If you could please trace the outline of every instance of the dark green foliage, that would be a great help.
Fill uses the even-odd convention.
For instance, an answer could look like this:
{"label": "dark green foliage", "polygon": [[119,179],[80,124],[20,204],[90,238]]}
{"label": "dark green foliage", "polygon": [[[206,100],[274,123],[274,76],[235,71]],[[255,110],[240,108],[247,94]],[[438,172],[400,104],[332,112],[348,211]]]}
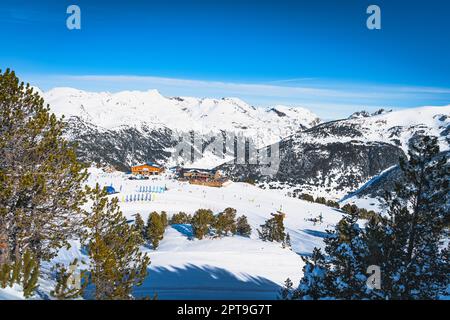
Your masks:
{"label": "dark green foliage", "polygon": [[38,261],[52,259],[61,247],[68,245],[68,240],[78,233],[81,219],[81,206],[84,202],[85,197],[82,186],[87,176],[84,166],[76,160],[75,151],[63,137],[64,123],[49,112],[49,107],[44,105],[43,99],[27,84],[20,83],[14,72],[8,70],[0,75],[0,234],[1,239],[6,236],[7,247],[2,249],[0,261],[13,263],[23,258],[24,250],[31,250]]}
{"label": "dark green foliage", "polygon": [[39,272],[39,267],[42,260],[48,261],[55,256],[60,248],[68,245],[68,240],[79,234],[82,216],[81,205],[86,201],[82,186],[87,176],[84,166],[76,160],[75,151],[63,137],[64,122],[49,112],[49,107],[44,105],[43,99],[28,84],[20,83],[14,72],[7,70],[3,74],[0,70],[0,269],[4,277],[12,277],[12,283],[20,283],[23,287],[25,296],[31,296],[36,288]]}
{"label": "dark green foliage", "polygon": [[207,209],[198,209],[192,218],[192,223],[191,221],[194,236],[199,239],[201,240],[205,235],[209,234],[211,226],[215,223],[215,218],[211,210]]}
{"label": "dark green foliage", "polygon": [[247,218],[244,214],[237,219],[236,226],[236,233],[241,236],[248,237],[250,237],[251,233],[251,227],[248,222]]}
{"label": "dark green foliage", "polygon": [[135,215],[135,219],[134,226],[135,230],[141,235],[142,239],[146,239],[146,228],[145,223],[140,214],[139,213]]}
{"label": "dark green foliage", "polygon": [[287,247],[290,248],[291,246],[291,240],[289,232],[288,234],[287,232],[284,244],[286,248]]}
{"label": "dark green foliage", "polygon": [[297,289],[292,293],[291,298],[293,299],[314,300],[330,298],[333,298],[332,294],[334,294],[330,289],[332,285],[330,274],[329,266],[326,262],[325,258],[320,249],[314,248],[311,258],[301,257],[305,263],[303,270],[303,276]]}
{"label": "dark green foliage", "polygon": [[[448,218],[450,168],[446,154],[440,154],[436,137],[415,137],[411,142],[408,160],[401,159],[402,180],[396,184],[395,191],[385,195],[386,215],[382,217],[376,214],[359,209],[353,205],[344,205],[343,210],[348,212],[324,240],[326,256],[322,255],[320,250],[316,250],[311,258],[305,258],[304,275],[299,287],[294,294],[294,298],[303,299],[326,299],[330,298],[343,299],[436,299],[447,291],[449,270],[448,248],[443,248],[442,243],[446,236],[445,223]],[[381,289],[368,286],[368,267],[376,265],[380,270]],[[366,214],[368,221],[364,229],[360,228],[356,221]]]}
{"label": "dark green foliage", "polygon": [[183,212],[179,212],[179,213],[173,215],[170,220],[169,223],[170,225],[177,224],[190,224],[192,219],[192,217]]}
{"label": "dark green foliage", "polygon": [[147,240],[151,243],[154,250],[158,249],[159,243],[163,238],[166,226],[167,220],[167,215],[165,220],[164,221],[164,217],[156,212],[151,212],[148,218],[147,224],[146,231]]}
{"label": "dark green foliage", "polygon": [[95,298],[100,300],[127,299],[132,299],[132,288],[141,285],[147,275],[147,268],[150,263],[149,258],[139,250],[143,243],[141,236],[133,225],[129,225],[119,209],[117,197],[110,200],[106,197],[106,192],[97,185],[94,189],[88,190],[92,204],[90,212],[86,212],[84,223],[85,229],[81,242],[87,247],[90,259],[89,264],[90,281],[95,286]]}
{"label": "dark green foliage", "polygon": [[6,288],[8,285],[9,287],[10,280],[11,276],[10,278],[11,266],[7,263],[2,263],[4,264],[0,265],[0,287],[2,288]]}
{"label": "dark green foliage", "polygon": [[331,200],[327,200],[323,197],[317,197],[315,200],[314,197],[312,195],[306,194],[301,194],[299,197],[300,199],[311,202],[315,202],[321,204],[323,204],[327,206],[335,208],[339,208],[340,207],[338,203],[335,201]]}
{"label": "dark green foliage", "polygon": [[378,220],[378,221],[382,219],[381,215],[372,210],[368,210],[364,208],[360,208],[358,207],[354,204],[346,204],[341,208],[344,212],[357,215],[361,219],[369,220],[373,219]]}
{"label": "dark green foliage", "polygon": [[335,201],[331,200],[327,200],[326,205],[329,207],[331,207],[339,209],[340,207],[339,203]]}
{"label": "dark green foliage", "polygon": [[329,235],[324,240],[326,245],[325,249],[327,256],[325,257],[318,248],[315,249],[311,258],[303,258],[305,265],[303,269],[303,278],[300,283],[298,290],[293,294],[294,298],[305,299],[325,299],[329,298],[346,299],[362,299],[367,296],[368,290],[366,283],[367,279],[366,270],[370,257],[367,247],[362,240],[362,231],[356,223],[358,219],[356,215],[348,214],[339,222],[333,231],[329,231]]}
{"label": "dark green foliage", "polygon": [[[20,83],[14,73],[9,71],[0,74],[0,284],[9,285],[17,283],[23,286],[25,297],[31,296],[36,289],[41,261],[49,261],[55,256],[60,248],[69,246],[68,240],[82,237],[82,243],[87,247],[90,258],[89,272],[95,289],[95,296],[99,299],[126,299],[131,297],[131,289],[142,282],[146,274],[149,261],[139,250],[143,238],[127,221],[118,209],[117,200],[108,201],[105,192],[97,185],[95,189],[83,188],[87,175],[84,165],[77,161],[75,150],[63,137],[64,123],[49,112],[49,107],[44,105],[44,100],[27,85]],[[63,269],[58,280],[61,284],[53,291],[56,298],[71,297],[74,293],[66,289],[62,281],[69,275]],[[86,202],[88,194],[92,204],[92,211],[88,212],[81,209]]]}
{"label": "dark green foliage", "polygon": [[450,272],[448,260],[448,247],[443,249],[441,245],[447,235],[445,229],[445,222],[449,217],[450,164],[448,160],[448,154],[440,153],[437,137],[419,136],[410,140],[409,153],[409,160],[401,159],[400,164],[404,179],[396,185],[395,193],[387,193],[385,199],[389,214],[387,218],[376,224],[369,230],[375,234],[386,234],[383,240],[391,255],[381,264],[381,268],[396,275],[394,279],[386,276],[381,279],[385,284],[386,296],[395,299],[435,299],[447,286]]}
{"label": "dark green foliage", "polygon": [[215,229],[216,233],[219,237],[223,236],[227,236],[229,234],[233,235],[236,234],[237,230],[236,221],[235,222],[236,214],[236,209],[230,208],[226,208],[223,212],[219,213],[216,217],[213,226]]}
{"label": "dark green foliage", "polygon": [[359,209],[355,204],[347,204],[345,205],[341,208],[344,212],[351,214],[355,214],[358,213]]}
{"label": "dark green foliage", "polygon": [[266,221],[265,224],[261,225],[261,230],[257,230],[260,238],[265,241],[278,242],[285,244],[286,235],[284,230],[285,230],[283,221],[284,219],[284,214],[280,213],[272,214],[272,218]]}
{"label": "dark green foliage", "polygon": [[1,266],[0,271],[0,284],[2,288],[6,288],[8,286],[12,286],[15,284],[22,286],[25,299],[33,295],[38,286],[37,283],[40,272],[39,267],[39,260],[35,258],[33,254],[28,250],[27,250],[20,259],[11,264],[5,263]]}
{"label": "dark green foliage", "polygon": [[359,213],[358,215],[360,219],[371,220],[371,219],[375,219],[375,221],[381,221],[382,217],[381,215],[372,210],[369,210],[369,211],[363,208],[359,208]]}
{"label": "dark green foliage", "polygon": [[244,183],[245,182],[249,184],[254,185],[256,184],[256,183],[255,179],[248,177],[250,178],[245,179]]}
{"label": "dark green foliage", "polygon": [[315,200],[315,202],[321,204],[325,205],[327,204],[327,200],[323,197],[317,197]]}
{"label": "dark green foliage", "polygon": [[311,202],[314,202],[314,197],[312,195],[306,194],[302,194],[301,196],[300,194],[300,199]]}
{"label": "dark green foliage", "polygon": [[20,281],[23,287],[24,297],[27,298],[33,295],[38,286],[37,284],[39,275],[40,274],[39,267],[39,261],[28,249],[23,256],[23,261],[21,277]]}
{"label": "dark green foliage", "polygon": [[169,223],[168,222],[168,217],[166,212],[164,211],[162,211],[161,214],[161,219],[163,224],[165,228],[167,227]]}
{"label": "dark green foliage", "polygon": [[285,282],[283,287],[281,289],[279,295],[279,299],[282,300],[290,300],[294,291],[293,284],[293,282],[288,277]]}
{"label": "dark green foliage", "polygon": [[[56,268],[57,277],[56,275],[57,282],[54,289],[50,292],[51,296],[59,300],[74,299],[80,297],[83,293],[88,283],[88,278],[86,272],[81,271],[79,275],[75,274],[75,270],[68,269],[63,265],[56,264],[55,268]],[[70,267],[76,267],[78,262],[76,258],[72,263]]]}

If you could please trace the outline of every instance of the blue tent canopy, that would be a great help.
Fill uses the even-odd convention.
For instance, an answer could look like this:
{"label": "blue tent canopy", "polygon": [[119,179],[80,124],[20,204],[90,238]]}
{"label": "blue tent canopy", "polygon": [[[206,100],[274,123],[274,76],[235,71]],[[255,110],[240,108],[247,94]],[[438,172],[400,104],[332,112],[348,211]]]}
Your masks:
{"label": "blue tent canopy", "polygon": [[116,193],[116,192],[113,186],[107,186],[106,189],[107,194],[112,194]]}

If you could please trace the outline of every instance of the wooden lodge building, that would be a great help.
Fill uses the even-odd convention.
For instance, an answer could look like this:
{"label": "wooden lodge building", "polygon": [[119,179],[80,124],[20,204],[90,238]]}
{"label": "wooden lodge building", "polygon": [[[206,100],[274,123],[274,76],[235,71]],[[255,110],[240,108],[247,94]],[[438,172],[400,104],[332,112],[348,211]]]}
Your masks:
{"label": "wooden lodge building", "polygon": [[140,175],[145,176],[158,175],[163,172],[165,172],[163,168],[157,164],[152,162],[148,162],[146,163],[141,165],[133,166],[131,168],[131,173],[134,175]]}
{"label": "wooden lodge building", "polygon": [[203,185],[213,187],[221,187],[229,181],[219,170],[196,169],[192,168],[181,168],[178,173],[180,180],[187,181],[192,184]]}

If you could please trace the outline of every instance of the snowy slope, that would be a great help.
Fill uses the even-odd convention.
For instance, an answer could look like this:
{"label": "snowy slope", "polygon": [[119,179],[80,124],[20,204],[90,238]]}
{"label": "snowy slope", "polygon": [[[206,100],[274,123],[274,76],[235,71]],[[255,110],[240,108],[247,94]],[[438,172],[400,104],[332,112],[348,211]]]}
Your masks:
{"label": "snowy slope", "polygon": [[[121,173],[105,173],[98,169],[91,168],[88,185],[98,183],[102,186],[113,185],[119,193],[108,197],[118,197],[121,209],[132,224],[137,212],[146,220],[151,211],[166,211],[169,216],[180,211],[192,214],[199,208],[209,208],[216,214],[228,207],[237,209],[237,216],[246,215],[253,230],[250,238],[238,236],[218,238],[193,239],[191,225],[174,225],[167,227],[159,248],[155,251],[147,247],[141,247],[151,258],[148,277],[142,286],[136,289],[135,294],[143,297],[157,294],[159,299],[276,299],[280,288],[288,277],[296,284],[300,281],[303,262],[300,255],[310,255],[314,247],[322,247],[325,230],[335,225],[341,217],[341,213],[328,207],[284,196],[274,190],[263,190],[245,183],[234,183],[222,188],[214,188],[192,185],[174,180],[169,174],[142,181],[128,180],[128,175]],[[286,230],[291,236],[292,250],[283,247],[278,243],[264,242],[258,238],[257,230],[276,210],[281,210],[286,214],[285,223]],[[43,266],[43,278],[36,299],[49,298],[49,293],[55,282],[48,278],[52,264],[57,263],[68,265],[76,258],[80,261],[88,260],[81,250],[79,243],[74,241],[69,250],[62,250],[52,262]],[[165,193],[157,193],[153,201],[123,202],[126,196],[138,194],[141,186],[154,187],[168,187]],[[0,289],[0,299],[22,299],[20,288],[13,289]],[[323,217],[323,222],[315,224],[307,219],[318,217],[320,213]]]}
{"label": "snowy slope", "polygon": [[[328,207],[284,196],[276,190],[263,190],[245,183],[234,183],[222,188],[214,188],[192,185],[171,179],[168,175],[143,181],[127,180],[123,173],[108,174],[92,169],[89,184],[112,185],[121,192],[115,195],[120,199],[120,207],[127,218],[133,222],[135,213],[140,213],[145,221],[151,211],[165,211],[170,215],[181,211],[192,214],[199,208],[209,208],[216,214],[228,207],[236,208],[238,216],[245,214],[252,228],[252,234],[249,239],[239,236],[199,240],[191,239],[192,231],[190,225],[176,225],[168,227],[158,250],[144,249],[150,256],[152,261],[148,279],[137,291],[138,295],[151,295],[156,292],[160,299],[176,298],[196,299],[275,299],[279,288],[288,277],[296,283],[300,280],[303,262],[299,254],[309,255],[315,246],[322,247],[326,229],[330,228],[341,219],[341,213]],[[291,237],[292,250],[282,248],[280,244],[260,241],[256,229],[269,218],[270,214],[281,209],[286,215],[285,226]],[[157,194],[155,201],[124,202],[125,197],[139,193],[139,186],[168,187],[168,192]],[[318,217],[320,213],[323,217],[323,222],[315,224],[307,219]]]}

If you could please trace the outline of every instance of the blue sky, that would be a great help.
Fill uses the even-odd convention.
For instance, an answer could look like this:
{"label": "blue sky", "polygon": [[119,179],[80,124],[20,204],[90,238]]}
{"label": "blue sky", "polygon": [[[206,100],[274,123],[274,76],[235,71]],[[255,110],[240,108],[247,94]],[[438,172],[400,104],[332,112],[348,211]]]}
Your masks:
{"label": "blue sky", "polygon": [[[25,80],[46,90],[58,86],[70,86],[93,91],[143,90],[155,88],[165,95],[185,95],[219,97],[236,96],[256,105],[287,104],[306,106],[326,118],[345,116],[356,110],[383,107],[403,108],[424,105],[450,105],[450,21],[450,2],[443,0],[413,1],[317,0],[313,1],[223,0],[96,1],[90,0],[19,1],[2,0],[0,4],[0,68],[11,67]],[[366,28],[366,8],[371,4],[380,5],[382,15],[382,29],[371,31]],[[66,7],[75,3],[81,7],[81,30],[70,31],[66,27]]]}

